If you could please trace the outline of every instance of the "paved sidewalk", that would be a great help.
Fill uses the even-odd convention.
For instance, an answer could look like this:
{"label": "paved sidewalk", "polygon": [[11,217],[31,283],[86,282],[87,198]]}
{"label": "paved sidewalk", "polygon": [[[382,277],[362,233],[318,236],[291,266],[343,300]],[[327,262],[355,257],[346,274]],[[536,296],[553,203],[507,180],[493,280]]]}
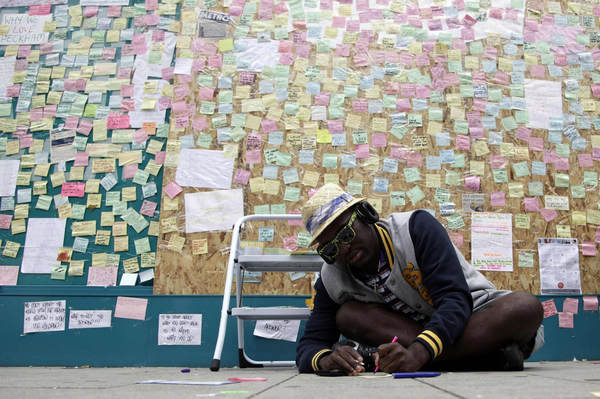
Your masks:
{"label": "paved sidewalk", "polygon": [[[485,372],[443,373],[440,377],[413,379],[394,379],[381,373],[374,377],[370,372],[358,377],[319,377],[314,375],[298,374],[296,369],[286,368],[242,369],[234,368],[222,369],[218,372],[194,368],[185,374],[181,368],[166,367],[108,368],[12,367],[0,368],[0,399],[54,398],[59,399],[109,398],[146,399],[163,398],[176,399],[210,397],[227,398],[293,399],[298,398],[361,398],[365,399],[386,398],[472,398],[476,399],[511,398],[543,399],[564,398],[589,398],[600,397],[600,362],[577,361],[573,362],[553,362],[527,363],[524,372]],[[192,382],[225,381],[230,377],[265,377],[267,381],[256,381],[214,386],[149,384],[135,384],[140,381],[153,380],[187,381]]]}

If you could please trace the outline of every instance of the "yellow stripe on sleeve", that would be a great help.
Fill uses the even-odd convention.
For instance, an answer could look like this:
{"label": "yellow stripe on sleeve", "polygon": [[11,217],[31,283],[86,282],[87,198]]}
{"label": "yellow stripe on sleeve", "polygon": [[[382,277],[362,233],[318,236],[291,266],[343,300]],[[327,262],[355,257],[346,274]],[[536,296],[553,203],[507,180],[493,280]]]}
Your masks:
{"label": "yellow stripe on sleeve", "polygon": [[434,358],[436,358],[439,354],[438,348],[434,341],[424,334],[420,334],[417,338],[422,340],[426,342],[433,350],[434,354]]}
{"label": "yellow stripe on sleeve", "polygon": [[387,237],[387,232],[381,227],[376,225],[377,230],[379,233],[381,237],[387,257],[390,268],[394,267],[393,266],[393,250],[389,243],[389,237]]}
{"label": "yellow stripe on sleeve", "polygon": [[439,354],[441,354],[443,350],[443,344],[441,340],[437,334],[430,330],[426,330],[421,333],[421,334],[425,334],[435,341],[437,345],[439,350]]}
{"label": "yellow stripe on sleeve", "polygon": [[315,371],[319,370],[318,363],[317,363],[321,355],[322,355],[327,352],[331,352],[331,349],[323,349],[319,351],[313,356],[311,363],[313,370],[314,371]]}

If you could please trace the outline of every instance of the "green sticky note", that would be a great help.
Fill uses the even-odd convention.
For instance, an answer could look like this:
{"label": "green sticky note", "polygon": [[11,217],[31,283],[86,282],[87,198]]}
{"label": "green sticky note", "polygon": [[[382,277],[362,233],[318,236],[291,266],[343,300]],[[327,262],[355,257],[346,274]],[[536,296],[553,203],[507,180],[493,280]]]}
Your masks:
{"label": "green sticky note", "polygon": [[474,89],[472,85],[461,85],[460,88],[460,93],[461,97],[466,98],[470,98],[474,97]]}
{"label": "green sticky note", "polygon": [[144,185],[147,183],[149,177],[149,173],[143,170],[139,169],[138,169],[133,179],[133,182],[137,184]]}
{"label": "green sticky note", "polygon": [[497,88],[489,88],[488,91],[488,100],[491,101],[500,101],[502,97],[502,93],[501,89]]}
{"label": "green sticky note", "polygon": [[406,193],[403,191],[391,191],[390,194],[390,204],[393,206],[400,206],[402,207],[406,205]]}
{"label": "green sticky note", "polygon": [[570,149],[569,144],[563,143],[559,143],[561,144],[556,144],[556,152],[557,156],[562,157],[569,157],[570,153]]}
{"label": "green sticky note", "polygon": [[98,108],[98,104],[87,104],[85,107],[83,115],[84,117],[93,118],[97,115],[96,114]]}
{"label": "green sticky note", "polygon": [[454,123],[454,132],[458,134],[468,135],[468,122],[463,120],[455,120]]}
{"label": "green sticky note", "polygon": [[461,176],[459,172],[448,170],[446,171],[445,180],[445,184],[447,185],[454,186],[458,186],[460,183],[460,178]]}
{"label": "green sticky note", "polygon": [[590,187],[596,187],[598,184],[598,174],[597,172],[589,171],[584,171],[583,182],[584,185]]}
{"label": "green sticky note", "polygon": [[269,214],[270,212],[270,206],[267,204],[263,204],[259,205],[255,205],[254,208],[254,214]]}
{"label": "green sticky note", "polygon": [[234,127],[245,127],[246,119],[247,114],[241,113],[235,113],[231,115],[231,126]]}
{"label": "green sticky note", "polygon": [[47,195],[40,195],[36,204],[36,209],[49,210],[50,207],[52,202],[52,197]]}
{"label": "green sticky note", "polygon": [[297,235],[297,246],[300,247],[304,248],[308,248],[311,240],[312,240],[312,236],[309,233],[305,232],[299,232]]}
{"label": "green sticky note", "polygon": [[406,182],[410,183],[422,180],[421,179],[420,173],[418,168],[414,167],[406,167],[408,168],[404,168],[404,174]]}
{"label": "green sticky note", "polygon": [[337,168],[338,166],[338,155],[336,154],[326,153],[324,154],[323,155],[323,159],[322,166],[328,168]]}
{"label": "green sticky note", "polygon": [[525,161],[513,164],[513,169],[515,174],[518,178],[531,175],[530,174],[528,163]]}
{"label": "green sticky note", "polygon": [[502,123],[504,130],[510,131],[516,129],[517,127],[517,123],[514,117],[510,116],[508,117],[502,118]]}
{"label": "green sticky note", "polygon": [[529,252],[518,252],[518,263],[519,267],[524,267],[533,268],[534,266],[534,254]]}
{"label": "green sticky note", "polygon": [[508,179],[507,172],[505,168],[502,168],[498,169],[492,169],[494,182],[497,183],[507,183]]}
{"label": "green sticky note", "polygon": [[543,188],[543,183],[541,182],[536,181],[534,182],[530,182],[528,183],[528,187],[529,195],[532,196],[542,196],[544,195]]}
{"label": "green sticky note", "polygon": [[410,200],[413,205],[417,203],[421,200],[425,198],[425,194],[423,192],[418,186],[414,186],[414,187],[407,191],[407,193],[406,193]]}
{"label": "green sticky note", "polygon": [[350,194],[355,195],[362,195],[363,189],[363,184],[362,180],[348,180],[347,185],[347,189]]}
{"label": "green sticky note", "polygon": [[82,204],[72,204],[71,209],[71,218],[77,220],[83,220],[85,216],[86,206]]}
{"label": "green sticky note", "polygon": [[529,121],[529,116],[528,111],[524,110],[518,110],[516,111],[515,112],[515,119],[518,124],[527,124]]}
{"label": "green sticky note", "polygon": [[283,203],[279,204],[271,204],[271,213],[274,214],[286,214],[286,205]]}
{"label": "green sticky note", "polygon": [[12,116],[12,103],[13,102],[9,103],[0,104],[0,116],[4,117],[8,117]]}
{"label": "green sticky note", "polygon": [[56,280],[65,280],[66,276],[67,267],[62,265],[56,265],[51,267],[51,279]]}
{"label": "green sticky note", "polygon": [[287,167],[291,165],[292,155],[289,153],[280,152],[278,151],[276,155],[276,165],[283,166]]}
{"label": "green sticky note", "polygon": [[452,164],[451,165],[452,168],[456,168],[461,169],[465,167],[465,154],[455,154],[454,160]]}
{"label": "green sticky note", "polygon": [[474,41],[469,43],[469,48],[470,54],[475,55],[479,55],[483,54],[484,50],[483,43],[480,41]]}
{"label": "green sticky note", "polygon": [[443,121],[443,110],[440,108],[430,108],[429,111],[429,120],[442,121]]}
{"label": "green sticky note", "polygon": [[284,199],[286,201],[295,202],[299,202],[300,198],[301,189],[297,187],[287,186],[285,190]]}
{"label": "green sticky note", "polygon": [[201,101],[200,108],[200,113],[210,115],[214,113],[215,108],[216,104],[215,102],[205,101]]}
{"label": "green sticky note", "polygon": [[466,225],[465,224],[461,214],[457,213],[454,214],[447,217],[446,218],[446,219],[448,223],[448,228],[452,230],[457,230],[462,228]]}
{"label": "green sticky note", "polygon": [[197,146],[205,148],[210,148],[213,139],[212,135],[204,133],[199,133],[198,137],[196,142]]}
{"label": "green sticky note", "polygon": [[569,183],[569,175],[567,174],[559,173],[555,173],[554,175],[554,179],[555,187],[557,187],[568,188],[570,184]]}
{"label": "green sticky note", "polygon": [[134,243],[137,255],[151,251],[150,244],[148,237],[144,237],[136,240],[134,240]]}
{"label": "green sticky note", "polygon": [[571,191],[571,197],[573,198],[577,198],[582,199],[586,197],[586,192],[585,187],[586,186],[577,184],[576,186],[575,184],[570,187]]}

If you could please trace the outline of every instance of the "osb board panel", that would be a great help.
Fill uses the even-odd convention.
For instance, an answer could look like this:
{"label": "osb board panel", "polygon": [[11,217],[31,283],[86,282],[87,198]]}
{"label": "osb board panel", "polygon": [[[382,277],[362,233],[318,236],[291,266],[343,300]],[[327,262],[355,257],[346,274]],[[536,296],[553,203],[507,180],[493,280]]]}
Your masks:
{"label": "osb board panel", "polygon": [[[477,117],[486,114],[472,97],[460,97],[460,83],[450,83],[442,90],[445,98],[440,102],[427,101],[428,108],[441,108],[443,117],[440,128],[431,130],[428,110],[407,110],[408,116],[421,115],[422,125],[402,123],[406,130],[400,134],[391,134],[392,114],[402,112],[395,108],[373,113],[358,111],[352,97],[343,99],[343,130],[339,134],[345,136],[345,144],[333,146],[322,130],[335,129],[325,120],[313,120],[288,113],[286,103],[296,103],[301,111],[315,105],[315,97],[306,93],[306,82],[320,81],[322,92],[343,93],[346,85],[361,85],[361,76],[369,76],[375,63],[381,67],[381,52],[390,48],[370,39],[368,50],[369,61],[374,65],[357,66],[353,47],[350,57],[339,57],[332,51],[318,54],[316,46],[311,43],[309,57],[296,57],[290,68],[286,101],[268,103],[262,110],[245,113],[262,121],[271,120],[276,123],[275,131],[284,132],[281,144],[267,125],[245,126],[243,139],[218,143],[217,128],[210,126],[210,114],[207,127],[178,129],[173,115],[170,140],[192,133],[197,140],[200,132],[212,134],[211,149],[231,150],[231,145],[237,145],[236,169],[250,171],[250,182],[234,183],[233,188],[244,188],[246,214],[255,213],[259,206],[285,204],[286,212],[299,211],[312,189],[330,181],[338,182],[349,191],[355,182],[362,182],[362,187],[353,193],[368,199],[383,214],[420,208],[433,210],[467,259],[471,257],[471,213],[463,210],[463,202],[469,194],[483,194],[484,202],[479,210],[513,214],[513,250],[514,272],[483,272],[499,288],[540,292],[537,238],[558,236],[560,226],[567,226],[570,236],[578,238],[579,243],[596,241],[596,224],[576,225],[572,212],[596,210],[600,200],[597,183],[584,187],[585,199],[574,195],[575,186],[583,186],[583,171],[600,171],[597,160],[590,166],[581,167],[579,154],[593,152],[589,141],[596,132],[594,128],[578,130],[588,142],[584,151],[569,150],[568,154],[562,156],[563,166],[554,162],[557,146],[548,140],[548,129],[530,129],[530,137],[542,139],[543,148],[537,148],[517,131],[503,128],[502,118],[516,115],[513,109],[500,109],[495,117],[496,129],[485,129],[481,136],[472,131],[470,136],[457,133],[454,127],[455,120],[471,120],[471,126],[477,126]],[[159,244],[155,293],[221,293],[230,235],[218,233],[184,235],[186,239],[181,255]],[[232,79],[233,112],[240,113],[245,99],[267,99],[268,95],[260,91],[259,80],[273,80],[272,76],[243,73],[230,69],[204,68],[201,73],[213,75],[215,86],[218,76],[230,75]],[[265,274],[262,283],[245,285],[249,293],[309,293],[309,276],[293,283],[284,273]],[[415,100],[405,73],[374,80],[372,90],[358,90],[358,98],[382,100],[384,93]],[[476,56],[478,68],[464,70],[472,73],[470,85],[485,85],[487,90],[500,89],[503,97],[519,97],[518,88],[510,85],[510,69],[499,67],[499,74],[483,74],[480,67],[484,57]],[[537,198],[539,208],[545,208],[544,196],[535,197],[529,190],[529,182],[542,182],[544,194],[569,198],[569,211],[557,211],[557,218],[546,221],[539,212],[525,209],[525,197]],[[460,82],[460,76],[449,72],[444,59],[458,54],[449,52],[453,47],[437,43],[428,57],[430,65],[409,68],[431,76],[440,73]],[[585,293],[600,292],[597,257],[580,256],[582,288]],[[516,56],[505,52],[506,39],[491,35],[481,41],[484,47],[496,50],[497,58],[509,63],[525,58],[524,45],[518,45]],[[428,156],[440,156],[440,150],[453,150],[455,159],[464,156],[464,166],[441,164],[441,168],[428,168]],[[275,159],[271,164],[279,166],[275,178],[263,181],[266,152],[273,149],[290,155],[289,159]],[[186,102],[195,106],[195,117],[202,117],[200,89],[196,83],[197,73],[192,73]],[[526,19],[541,23],[543,15],[548,13],[544,2],[527,3]],[[279,226],[269,247],[282,248],[284,238],[297,234],[299,227]],[[424,198],[413,201],[406,194],[404,204],[391,205],[391,192],[407,193],[416,188],[421,190]],[[593,81],[586,72],[580,82],[579,98],[599,106],[588,90]],[[363,159],[352,134],[361,130],[368,132],[368,152]],[[207,255],[191,255],[191,242],[195,237],[208,238]],[[454,203],[457,218],[451,219],[440,215],[440,202]],[[519,254],[524,252],[534,255],[534,268],[520,266]],[[299,45],[299,32],[306,28],[300,24],[287,36],[293,48]],[[546,170],[544,175],[532,174],[532,161],[545,161]],[[314,162],[307,164],[300,161],[300,150],[314,150]],[[440,130],[449,133],[450,145],[438,144],[435,134]],[[502,132],[502,145],[488,143],[491,130]],[[398,161],[398,171],[383,171],[385,158]],[[563,82],[571,70],[565,65],[562,77],[552,78],[546,69],[544,79]],[[347,74],[345,81],[333,80],[334,68],[343,68]],[[558,187],[556,178],[561,174],[569,175],[569,187]],[[356,167],[345,167],[342,161],[347,155],[356,155]],[[507,181],[495,181],[493,169],[505,169]],[[520,177],[514,165],[526,162],[529,173]],[[174,169],[166,167],[163,185],[173,181]],[[253,150],[259,151],[261,161],[257,164],[247,163]],[[385,190],[375,189],[376,179],[387,179]],[[571,113],[563,85],[563,112]],[[324,162],[327,153],[338,157],[332,166]],[[516,226],[516,216],[530,218],[524,226]],[[386,143],[376,144],[374,134],[384,134]],[[562,2],[562,10],[572,12],[574,3]],[[177,213],[181,218],[185,215],[180,194]],[[466,46],[458,55],[463,63],[470,50]],[[405,172],[415,167],[419,176],[414,180]],[[258,239],[256,229],[246,233],[249,240]],[[170,234],[161,232],[161,243],[168,242]],[[468,137],[467,146],[458,146],[459,138]],[[194,57],[206,61],[209,55],[194,53]],[[529,67],[524,72],[525,79],[534,78]],[[212,98],[214,102],[223,89],[216,88]],[[298,180],[283,174],[287,171],[298,174]],[[399,55],[415,56],[410,51],[398,50]],[[294,187],[300,191],[298,198],[289,194]],[[249,85],[248,97],[238,95]],[[163,210],[161,220],[174,214]],[[586,116],[595,117],[597,112],[585,111]],[[310,180],[311,172],[319,174],[316,180]],[[383,129],[377,126],[382,120],[387,124]],[[226,115],[228,127],[232,121],[231,115]],[[459,174],[455,182],[451,174]],[[541,56],[535,53],[539,65]],[[492,205],[491,197],[498,198]]]}

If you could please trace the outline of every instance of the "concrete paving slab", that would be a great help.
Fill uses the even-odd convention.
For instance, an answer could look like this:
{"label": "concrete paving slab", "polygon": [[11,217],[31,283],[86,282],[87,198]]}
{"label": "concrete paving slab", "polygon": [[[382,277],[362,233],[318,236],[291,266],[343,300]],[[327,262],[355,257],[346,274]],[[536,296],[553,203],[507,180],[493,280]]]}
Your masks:
{"label": "concrete paving slab", "polygon": [[[527,363],[524,372],[445,372],[440,377],[411,379],[394,379],[379,373],[375,379],[370,372],[358,377],[320,377],[308,374],[298,374],[296,368],[274,368],[250,369],[228,368],[215,373],[207,369],[193,369],[184,374],[181,368],[162,367],[118,368],[75,368],[41,367],[0,368],[0,399],[28,399],[32,398],[65,399],[108,398],[146,399],[171,398],[176,399],[209,397],[226,398],[294,399],[319,398],[360,398],[369,399],[397,397],[439,399],[455,398],[484,399],[505,398],[516,399],[589,398],[600,397],[600,362],[555,362]],[[153,380],[189,381],[225,381],[230,377],[265,377],[267,381],[256,381],[216,386],[135,384],[140,381]]]}

